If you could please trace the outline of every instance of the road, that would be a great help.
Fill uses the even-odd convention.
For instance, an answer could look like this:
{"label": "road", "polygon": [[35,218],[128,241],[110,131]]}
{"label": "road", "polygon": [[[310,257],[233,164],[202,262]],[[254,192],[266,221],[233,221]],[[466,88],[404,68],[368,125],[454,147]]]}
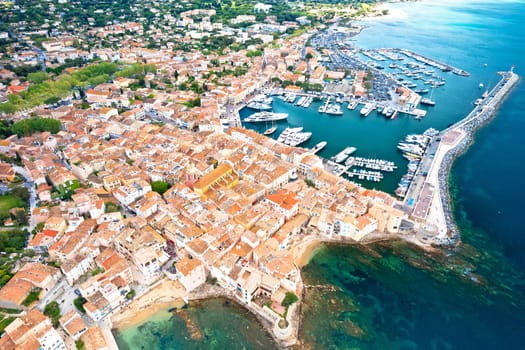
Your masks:
{"label": "road", "polygon": [[30,195],[29,200],[29,211],[28,215],[29,221],[29,225],[25,228],[31,233],[36,226],[32,216],[32,212],[36,207],[37,199],[37,195],[34,183],[30,175],[25,168],[15,165],[13,166],[14,171],[24,177],[25,181],[24,185],[28,190]]}

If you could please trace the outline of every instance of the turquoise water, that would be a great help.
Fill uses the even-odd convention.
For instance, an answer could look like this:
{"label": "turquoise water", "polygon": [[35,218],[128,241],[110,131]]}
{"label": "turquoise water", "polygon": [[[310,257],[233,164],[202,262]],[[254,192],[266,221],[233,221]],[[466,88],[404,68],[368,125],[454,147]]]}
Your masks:
{"label": "turquoise water", "polygon": [[[339,286],[341,291],[332,296],[315,290],[307,293],[302,337],[315,348],[408,349],[525,349],[525,279],[524,231],[521,222],[522,200],[525,194],[522,174],[524,170],[521,134],[525,128],[524,114],[525,96],[524,84],[520,84],[502,106],[494,120],[477,134],[474,145],[453,165],[451,181],[454,201],[454,214],[460,228],[463,244],[456,250],[442,256],[429,256],[403,243],[374,245],[366,248],[346,247],[323,248],[303,272],[307,283],[324,283]],[[470,102],[480,93],[477,84],[494,85],[494,71],[505,70],[515,62],[518,75],[524,71],[525,42],[521,34],[525,28],[525,3],[521,1],[442,1],[392,5],[405,11],[410,19],[368,22],[369,28],[356,38],[358,45],[369,48],[384,47],[404,47],[469,70],[473,74],[467,79],[458,78],[451,85],[449,77],[445,88],[436,94],[437,108],[425,118],[445,125],[467,113],[471,107]]]}
{"label": "turquoise water", "polygon": [[155,350],[228,349],[241,350],[270,349],[274,347],[273,342],[257,322],[253,315],[234,303],[221,299],[212,299],[199,302],[192,303],[192,307],[180,310],[175,313],[171,313],[166,310],[156,314],[146,321],[134,327],[114,333],[120,350],[134,349]]}
{"label": "turquoise water", "polygon": [[[457,160],[452,170],[451,185],[453,192],[454,212],[464,243],[456,250],[438,255],[429,255],[403,243],[376,244],[368,247],[322,247],[303,272],[306,283],[334,285],[340,289],[336,293],[309,289],[306,295],[301,336],[308,349],[525,349],[525,238],[521,218],[525,194],[522,134],[525,129],[525,86],[522,82],[504,103],[492,122],[479,131],[474,144],[465,155]],[[393,4],[393,8],[404,11],[408,18],[395,20],[375,20],[364,23],[369,27],[356,38],[356,44],[365,48],[403,47],[455,65],[472,73],[467,79],[446,74],[447,84],[434,94],[437,106],[420,123],[404,115],[392,121],[373,115],[363,120],[356,112],[345,111],[342,117],[320,116],[314,103],[309,111],[275,100],[275,111],[288,111],[290,125],[300,125],[314,134],[307,147],[325,139],[329,145],[320,155],[328,157],[349,145],[357,146],[360,156],[376,156],[402,163],[393,146],[407,133],[422,131],[429,127],[442,128],[466,115],[472,107],[472,103],[481,93],[478,84],[494,85],[498,79],[496,72],[516,63],[516,73],[525,75],[525,41],[521,33],[525,30],[525,1],[452,1],[448,0]],[[138,340],[159,338],[163,341],[148,341],[149,349],[208,348],[220,348],[234,337],[239,345],[255,349],[271,348],[270,343],[256,344],[250,338],[267,339],[253,318],[219,303],[208,305],[196,305],[188,309],[203,328],[220,330],[198,341],[191,340],[181,320],[177,318],[149,322],[118,335],[119,345],[130,349],[140,349]],[[393,191],[401,169],[373,187]],[[239,332],[240,325],[253,327],[250,332]]]}

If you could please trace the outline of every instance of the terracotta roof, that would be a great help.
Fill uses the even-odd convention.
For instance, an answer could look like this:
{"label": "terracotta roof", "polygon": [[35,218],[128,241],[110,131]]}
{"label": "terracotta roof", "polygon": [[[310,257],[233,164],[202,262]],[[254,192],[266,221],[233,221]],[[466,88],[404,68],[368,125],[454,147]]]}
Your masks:
{"label": "terracotta roof", "polygon": [[195,258],[191,259],[189,257],[185,257],[176,263],[176,267],[177,271],[181,273],[182,275],[186,276],[192,272],[195,269],[202,265],[201,261]]}
{"label": "terracotta roof", "polygon": [[278,192],[271,194],[267,195],[267,199],[278,205],[284,209],[289,210],[293,208],[298,202],[298,201],[295,194],[290,192],[278,191]]}

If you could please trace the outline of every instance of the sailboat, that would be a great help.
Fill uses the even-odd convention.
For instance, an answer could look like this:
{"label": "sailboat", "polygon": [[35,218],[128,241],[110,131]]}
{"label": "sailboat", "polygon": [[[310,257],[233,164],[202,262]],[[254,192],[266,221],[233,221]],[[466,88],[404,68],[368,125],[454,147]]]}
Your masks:
{"label": "sailboat", "polygon": [[432,98],[434,90],[434,86],[433,84],[431,91],[430,97],[428,98],[422,98],[420,101],[421,104],[431,106],[435,106],[436,102],[432,100]]}
{"label": "sailboat", "polygon": [[274,125],[274,121],[272,119],[272,126],[269,128],[265,130],[263,134],[266,135],[270,135],[274,133],[277,129],[277,126]]}

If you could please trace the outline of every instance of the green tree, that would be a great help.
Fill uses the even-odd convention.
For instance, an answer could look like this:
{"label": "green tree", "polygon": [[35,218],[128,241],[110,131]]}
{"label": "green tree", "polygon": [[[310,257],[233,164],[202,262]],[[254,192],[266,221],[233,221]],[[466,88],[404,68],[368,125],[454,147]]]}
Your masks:
{"label": "green tree", "polygon": [[27,80],[35,84],[38,84],[44,82],[44,81],[49,79],[49,75],[47,73],[40,71],[39,72],[29,73],[27,76]]}
{"label": "green tree", "polygon": [[285,297],[282,302],[281,304],[283,307],[287,307],[293,304],[299,300],[297,296],[294,293],[290,292],[286,292]]}
{"label": "green tree", "polygon": [[83,306],[87,301],[86,299],[80,296],[80,297],[75,298],[73,302],[74,305],[77,309],[79,311],[82,313],[85,313],[85,310]]}
{"label": "green tree", "polygon": [[35,132],[39,132],[48,131],[54,134],[60,132],[61,122],[58,120],[50,118],[46,118],[36,117],[22,120],[17,122],[12,125],[11,129],[12,133],[16,134],[20,137],[25,136],[29,136]]}
{"label": "green tree", "polygon": [[83,341],[79,339],[79,340],[76,341],[75,344],[77,350],[83,350],[85,349],[85,345]]}
{"label": "green tree", "polygon": [[31,305],[31,304],[39,299],[41,289],[39,288],[35,288],[30,292],[26,298],[22,303],[22,305],[27,306]]}
{"label": "green tree", "polygon": [[60,313],[60,308],[59,304],[55,301],[52,301],[45,306],[43,313],[51,319],[52,323],[55,328],[58,327],[59,323]]}
{"label": "green tree", "polygon": [[126,294],[126,298],[129,300],[133,299],[135,297],[136,293],[134,289],[132,289]]}
{"label": "green tree", "polygon": [[162,181],[153,181],[151,184],[152,191],[156,192],[162,195],[163,194],[167,191],[170,187],[169,183]]}
{"label": "green tree", "polygon": [[112,202],[106,202],[105,205],[105,213],[119,212],[120,210],[120,206]]}
{"label": "green tree", "polygon": [[58,103],[61,99],[61,98],[57,96],[53,96],[51,97],[50,97],[44,101],[44,103],[50,105]]}

